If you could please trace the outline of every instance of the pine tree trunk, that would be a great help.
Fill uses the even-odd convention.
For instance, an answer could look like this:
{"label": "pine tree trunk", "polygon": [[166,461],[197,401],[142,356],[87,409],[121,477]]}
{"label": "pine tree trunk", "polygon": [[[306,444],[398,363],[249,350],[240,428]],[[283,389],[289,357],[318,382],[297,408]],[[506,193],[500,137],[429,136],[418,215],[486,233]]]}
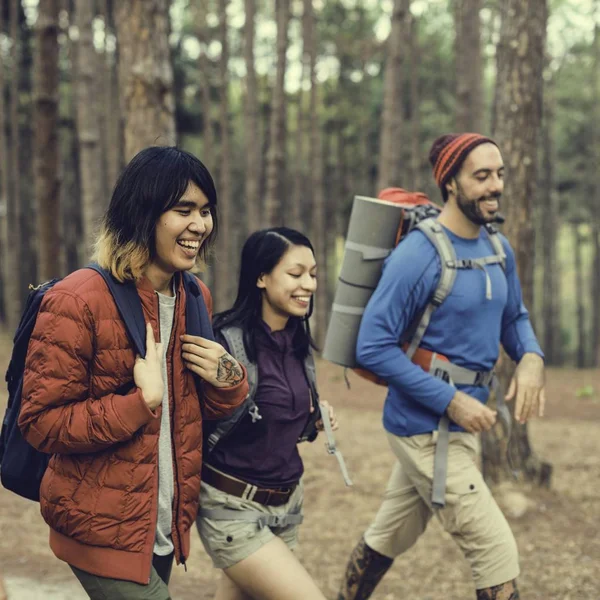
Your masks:
{"label": "pine tree trunk", "polygon": [[282,218],[282,202],[285,195],[284,187],[285,181],[286,112],[285,84],[286,56],[288,41],[288,27],[290,16],[290,9],[289,0],[275,0],[275,5],[277,24],[277,57],[276,80],[273,91],[269,151],[267,155],[267,171],[265,209],[265,219],[268,226],[281,224]]}
{"label": "pine tree trunk", "polygon": [[245,191],[247,218],[247,233],[251,233],[259,229],[261,224],[259,189],[260,165],[261,153],[256,151],[256,145],[259,138],[259,123],[258,90],[254,54],[256,8],[256,0],[245,0],[246,23],[245,28],[245,44],[246,84],[245,113],[245,132],[246,160]]}
{"label": "pine tree trunk", "polygon": [[380,131],[379,160],[377,190],[390,186],[401,186],[404,167],[402,163],[403,105],[403,80],[405,53],[409,40],[407,24],[410,20],[410,0],[395,0],[392,15],[391,31],[387,43],[387,51],[384,84],[383,110]]}
{"label": "pine tree trunk", "polygon": [[58,126],[59,103],[58,88],[59,79],[58,56],[59,52],[58,37],[58,0],[48,0],[40,3],[37,21],[35,26],[36,40],[34,63],[34,179],[37,207],[38,277],[44,281],[61,275],[61,249],[60,232],[56,225],[56,217],[60,209],[60,196]]}
{"label": "pine tree trunk", "polygon": [[[13,318],[17,311],[14,307],[17,294],[14,278],[10,276],[12,266],[9,258],[10,250],[10,235],[9,218],[14,210],[11,204],[9,180],[10,172],[10,160],[6,133],[7,117],[7,108],[5,98],[6,87],[5,82],[6,78],[4,62],[0,61],[0,237],[0,246],[1,274],[0,283],[1,287],[0,304],[0,310],[2,322],[7,323],[7,311],[10,307]],[[5,31],[5,4],[3,1],[0,5],[0,31]],[[11,331],[14,323],[8,323]]]}
{"label": "pine tree trunk", "polygon": [[554,97],[553,82],[548,82],[544,99],[544,112],[542,132],[542,182],[541,197],[545,199],[545,206],[539,206],[542,246],[543,280],[542,312],[543,334],[543,344],[546,360],[546,364],[555,365],[561,364],[561,355],[560,344],[561,338],[559,290],[560,274],[559,270],[560,264],[557,259],[558,213],[558,199],[554,187],[554,164],[555,160],[553,127],[554,123]]}
{"label": "pine tree trunk", "polygon": [[419,24],[416,17],[412,17],[410,31],[410,134],[411,140],[410,144],[411,152],[410,168],[411,176],[411,189],[416,190],[420,190],[422,185],[420,169],[421,161],[420,134],[420,96],[419,83],[420,61],[419,28]]}
{"label": "pine tree trunk", "polygon": [[122,114],[125,126],[125,160],[128,161],[143,148],[154,145],[174,145],[176,141],[175,116],[175,103],[173,91],[173,73],[168,42],[169,23],[168,0],[121,0],[115,3],[115,19],[119,51],[118,58],[119,83]]}
{"label": "pine tree trunk", "polygon": [[202,47],[198,60],[198,67],[201,78],[199,89],[199,100],[202,116],[202,143],[203,153],[201,159],[214,176],[213,172],[216,168],[216,151],[214,135],[214,126],[212,112],[211,90],[213,67],[206,50],[210,41],[207,19],[209,6],[206,0],[196,0],[195,8],[196,35]]}
{"label": "pine tree trunk", "polygon": [[323,160],[322,143],[319,112],[319,97],[316,76],[316,64],[318,48],[316,21],[311,0],[304,0],[304,13],[307,20],[307,29],[304,41],[310,52],[309,70],[310,90],[310,103],[309,110],[311,127],[310,132],[310,158],[312,206],[311,221],[311,241],[314,247],[319,276],[319,284],[317,288],[314,322],[314,336],[318,346],[322,348],[327,320],[327,260],[325,239],[326,235],[326,212],[323,185]]}
{"label": "pine tree trunk", "polygon": [[4,260],[5,292],[5,300],[8,330],[14,331],[19,321],[21,309],[21,301],[26,281],[23,275],[19,258],[19,247],[21,234],[20,177],[19,154],[20,141],[19,130],[19,98],[20,58],[19,5],[18,0],[10,0],[9,11],[9,31],[13,44],[11,54],[12,69],[10,81],[9,112],[10,134],[10,150],[6,153],[7,177],[8,187],[6,200],[5,239],[6,240]]}
{"label": "pine tree trunk", "polygon": [[219,65],[220,112],[221,147],[219,173],[219,234],[214,272],[215,304],[216,311],[222,311],[231,306],[233,299],[231,292],[233,275],[231,261],[232,257],[231,242],[235,237],[233,229],[234,222],[231,216],[231,171],[229,109],[229,78],[228,73],[229,47],[227,33],[227,10],[228,0],[219,0],[219,39],[221,43],[221,54]]}
{"label": "pine tree trunk", "polygon": [[575,281],[576,307],[577,339],[576,366],[579,368],[585,368],[586,364],[586,357],[587,339],[585,323],[584,288],[583,255],[582,257],[584,241],[582,236],[580,223],[573,223],[574,245],[574,259]]}
{"label": "pine tree trunk", "polygon": [[[508,174],[502,200],[506,217],[505,232],[514,250],[525,306],[533,307],[533,276],[534,232],[532,226],[533,203],[536,193],[537,144],[541,118],[545,35],[547,19],[547,0],[506,0],[504,9],[498,52],[498,72],[496,84],[496,120],[497,124],[496,139],[503,155]],[[513,467],[520,469],[521,477],[535,481],[549,481],[551,467],[539,461],[529,446],[527,426],[514,425],[510,446]],[[482,437],[483,465],[486,476],[493,482],[511,479],[511,468],[506,459],[507,440],[504,432],[499,427]],[[512,367],[509,359],[503,354],[503,379],[505,390]]]}
{"label": "pine tree trunk", "polygon": [[302,205],[306,196],[306,156],[305,141],[307,130],[307,116],[304,104],[305,95],[304,88],[310,66],[310,51],[307,44],[307,40],[310,33],[307,29],[309,22],[307,16],[303,11],[301,18],[302,30],[302,36],[299,42],[301,49],[302,65],[300,75],[300,82],[297,99],[297,109],[295,141],[294,170],[294,186],[291,205],[289,211],[291,227],[303,229],[302,220]]}
{"label": "pine tree trunk", "polygon": [[483,77],[481,43],[481,25],[480,16],[482,0],[455,0],[454,5],[455,35],[456,79],[456,129],[460,132],[470,131],[481,132],[483,123],[483,104],[482,83]]}
{"label": "pine tree trunk", "polygon": [[98,61],[93,42],[92,21],[93,17],[92,4],[87,0],[76,0],[75,9],[75,22],[79,31],[79,39],[77,45],[77,52],[76,109],[81,181],[81,194],[85,247],[86,259],[91,252],[97,229],[103,210],[102,193],[104,185],[102,179],[102,151],[101,147],[98,96],[95,83],[97,75]]}
{"label": "pine tree trunk", "polygon": [[592,140],[593,148],[591,154],[592,161],[589,166],[591,182],[590,198],[592,205],[593,225],[592,229],[593,243],[593,254],[592,265],[593,271],[591,275],[592,285],[592,297],[591,366],[596,367],[600,366],[600,216],[598,216],[598,208],[600,204],[600,178],[598,174],[598,167],[600,163],[600,29],[600,0],[595,0],[595,6],[594,57],[592,66],[591,83],[594,110],[592,116]]}
{"label": "pine tree trunk", "polygon": [[[81,190],[80,164],[76,114],[77,110],[77,100],[74,92],[78,76],[77,43],[71,40],[68,33],[72,24],[73,14],[71,13],[62,31],[65,41],[66,66],[61,74],[61,80],[65,80],[73,91],[67,98],[66,118],[62,119],[61,140],[65,140],[64,147],[69,148],[62,158],[62,171],[64,176],[61,188],[60,219],[62,226],[65,263],[65,272],[69,273],[81,267],[86,261],[84,246],[82,204],[80,200]],[[63,5],[62,10],[68,11],[69,0],[62,0]]]}

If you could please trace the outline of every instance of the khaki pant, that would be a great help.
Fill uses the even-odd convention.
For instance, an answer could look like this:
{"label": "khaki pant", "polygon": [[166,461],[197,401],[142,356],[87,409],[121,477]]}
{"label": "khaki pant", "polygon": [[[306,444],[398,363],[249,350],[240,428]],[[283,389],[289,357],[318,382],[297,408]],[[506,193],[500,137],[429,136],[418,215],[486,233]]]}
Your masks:
{"label": "khaki pant", "polygon": [[507,522],[485,483],[476,463],[477,450],[475,435],[467,433],[450,433],[445,507],[441,509],[432,507],[431,499],[434,455],[437,432],[401,438],[388,433],[388,440],[397,459],[387,486],[383,502],[374,521],[365,534],[365,541],[372,548],[383,555],[394,558],[409,549],[424,531],[430,518],[434,514],[462,551],[471,568],[477,589],[483,589],[513,580],[519,575],[518,552],[515,540]]}
{"label": "khaki pant", "polygon": [[173,554],[166,556],[160,556],[154,555],[150,580],[147,585],[121,580],[102,577],[83,571],[71,565],[70,566],[91,600],[170,600],[168,585],[173,562]]}

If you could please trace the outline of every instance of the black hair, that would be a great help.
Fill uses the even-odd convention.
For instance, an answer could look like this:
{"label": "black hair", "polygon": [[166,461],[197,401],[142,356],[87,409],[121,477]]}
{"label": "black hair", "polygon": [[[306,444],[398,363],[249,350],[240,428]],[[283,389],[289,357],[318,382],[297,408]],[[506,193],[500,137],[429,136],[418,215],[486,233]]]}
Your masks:
{"label": "black hair", "polygon": [[[207,168],[198,158],[187,152],[175,147],[153,146],[140,151],[126,166],[118,179],[102,224],[102,230],[97,246],[96,255],[102,253],[104,257],[103,262],[113,265],[128,261],[127,255],[139,250],[147,253],[150,261],[155,257],[155,228],[160,215],[175,206],[187,189],[190,183],[195,184],[206,196],[213,221],[213,230],[202,246],[201,255],[203,259],[207,256],[218,230],[217,204],[217,194],[213,180]],[[129,265],[117,270],[127,273],[133,272]],[[116,257],[124,248],[128,248],[124,255]]]}
{"label": "black hair", "polygon": [[[256,286],[260,276],[271,273],[291,246],[306,246],[314,253],[314,249],[307,236],[295,230],[285,227],[274,227],[254,232],[245,242],[242,252],[237,296],[232,308],[216,315],[213,321],[215,332],[229,325],[237,325],[243,329],[244,341],[249,360],[256,362],[256,348],[255,337],[262,315],[262,291]],[[314,305],[314,297],[311,296],[309,310],[303,318],[290,316],[290,321],[296,320],[300,322],[293,339],[294,354],[302,361],[308,354],[311,346],[316,348],[311,336],[309,321]]]}

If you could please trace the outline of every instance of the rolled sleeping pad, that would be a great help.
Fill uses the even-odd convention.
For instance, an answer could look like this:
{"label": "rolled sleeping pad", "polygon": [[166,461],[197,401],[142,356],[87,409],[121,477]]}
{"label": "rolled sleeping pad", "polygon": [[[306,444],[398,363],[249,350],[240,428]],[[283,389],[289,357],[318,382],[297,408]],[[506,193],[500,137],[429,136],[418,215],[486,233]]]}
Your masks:
{"label": "rolled sleeping pad", "polygon": [[356,343],[363,312],[380,278],[384,260],[395,246],[403,209],[401,205],[363,196],[354,196],[341,270],[335,293],[330,320],[327,331],[322,356],[329,361],[350,368],[356,367]]}

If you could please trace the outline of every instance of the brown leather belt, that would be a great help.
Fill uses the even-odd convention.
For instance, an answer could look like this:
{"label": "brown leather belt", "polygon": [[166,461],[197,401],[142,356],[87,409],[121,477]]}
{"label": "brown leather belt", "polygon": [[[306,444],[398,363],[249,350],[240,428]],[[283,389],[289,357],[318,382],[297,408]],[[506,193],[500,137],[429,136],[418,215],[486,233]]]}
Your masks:
{"label": "brown leather belt", "polygon": [[202,469],[202,481],[221,491],[234,496],[253,501],[266,506],[280,506],[286,504],[297,486],[297,483],[290,487],[270,489],[268,488],[260,488],[251,484],[230,477],[214,470],[205,464]]}

